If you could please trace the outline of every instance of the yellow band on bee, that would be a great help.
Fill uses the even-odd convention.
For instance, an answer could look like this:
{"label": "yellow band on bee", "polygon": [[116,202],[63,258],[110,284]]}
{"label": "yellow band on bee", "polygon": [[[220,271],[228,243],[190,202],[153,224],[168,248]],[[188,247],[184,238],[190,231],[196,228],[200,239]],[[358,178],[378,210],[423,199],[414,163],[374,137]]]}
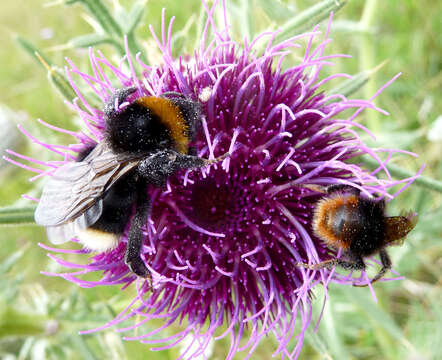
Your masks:
{"label": "yellow band on bee", "polygon": [[150,96],[152,97],[142,97],[136,100],[137,103],[149,109],[160,118],[161,122],[169,129],[171,138],[175,143],[177,151],[183,154],[187,154],[189,141],[187,134],[188,127],[178,106],[174,105],[169,99],[165,98]]}

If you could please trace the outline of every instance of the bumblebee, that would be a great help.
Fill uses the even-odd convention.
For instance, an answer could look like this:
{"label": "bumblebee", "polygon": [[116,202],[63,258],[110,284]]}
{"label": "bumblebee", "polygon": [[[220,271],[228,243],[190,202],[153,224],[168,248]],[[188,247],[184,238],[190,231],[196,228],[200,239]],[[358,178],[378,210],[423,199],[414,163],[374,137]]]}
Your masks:
{"label": "bumblebee", "polygon": [[[327,194],[316,205],[313,218],[313,230],[316,236],[321,239],[330,247],[336,250],[342,249],[343,259],[334,258],[311,265],[298,262],[298,266],[314,269],[330,268],[337,266],[350,270],[364,270],[366,267],[363,258],[379,253],[382,267],[378,273],[371,281],[372,284],[382,278],[393,265],[385,248],[391,245],[399,244],[415,226],[418,219],[416,213],[411,212],[402,216],[396,216],[390,217],[385,215],[385,200],[368,199],[361,196],[359,189],[346,185],[333,185],[325,189],[314,185],[305,185],[309,189]],[[354,285],[358,287],[367,285]]]}
{"label": "bumblebee", "polygon": [[57,169],[44,187],[35,215],[36,223],[46,227],[49,240],[53,243],[58,244],[68,241],[75,236],[87,249],[100,252],[111,250],[117,246],[123,233],[128,229],[127,244],[125,252],[125,262],[133,273],[141,277],[152,277],[140,255],[144,237],[142,230],[151,209],[150,198],[147,192],[149,185],[164,187],[168,177],[181,169],[191,169],[203,167],[224,159],[228,154],[212,160],[205,159],[192,155],[190,144],[194,139],[201,116],[199,104],[176,93],[166,93],[159,97],[147,96],[136,99],[123,108],[117,110],[117,104],[121,104],[138,89],[131,87],[118,90],[110,97],[103,110],[106,123],[106,129],[103,140],[94,146],[85,149],[74,162],[68,163]]}

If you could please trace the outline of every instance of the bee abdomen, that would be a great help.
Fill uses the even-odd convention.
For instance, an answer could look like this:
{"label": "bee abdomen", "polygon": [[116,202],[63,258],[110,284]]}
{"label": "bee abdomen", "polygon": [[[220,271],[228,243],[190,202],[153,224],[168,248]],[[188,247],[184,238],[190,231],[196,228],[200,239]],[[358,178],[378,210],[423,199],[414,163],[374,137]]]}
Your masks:
{"label": "bee abdomen", "polygon": [[330,246],[336,248],[349,248],[354,238],[357,237],[360,230],[360,214],[358,210],[358,197],[354,195],[339,196],[323,199],[318,203],[313,220],[313,229],[316,235]]}
{"label": "bee abdomen", "polygon": [[90,226],[93,229],[115,234],[120,235],[123,233],[130,219],[136,199],[136,183],[131,172],[117,181],[106,193],[103,198],[103,211],[96,223]]}
{"label": "bee abdomen", "polygon": [[119,241],[119,235],[109,232],[99,230],[91,228],[87,228],[77,232],[76,236],[79,241],[84,245],[84,247],[90,250],[100,252],[108,251],[114,249],[118,245]]}
{"label": "bee abdomen", "polygon": [[350,244],[350,248],[354,254],[358,254],[364,257],[375,253],[384,246],[385,240],[385,223],[384,202],[373,200],[360,198],[358,207],[360,216],[360,231],[355,236]]}
{"label": "bee abdomen", "polygon": [[117,181],[106,193],[103,198],[103,207],[101,215],[98,220],[87,228],[81,230],[77,233],[77,237],[84,246],[90,250],[102,252],[111,250],[117,246],[123,233],[130,220],[136,199],[136,188],[132,173],[130,173]]}

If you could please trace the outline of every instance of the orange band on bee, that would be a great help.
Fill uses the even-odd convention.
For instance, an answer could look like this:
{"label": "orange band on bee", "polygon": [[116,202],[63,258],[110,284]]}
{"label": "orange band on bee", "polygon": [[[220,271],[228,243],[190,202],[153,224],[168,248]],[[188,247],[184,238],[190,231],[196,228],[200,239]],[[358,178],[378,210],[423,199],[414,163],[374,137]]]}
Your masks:
{"label": "orange band on bee", "polygon": [[350,246],[350,242],[336,235],[333,230],[333,221],[336,210],[343,206],[357,206],[358,200],[357,196],[353,195],[349,196],[339,196],[323,199],[318,202],[315,212],[313,222],[313,227],[315,234],[330,246],[337,248],[341,248],[346,249]]}
{"label": "orange band on bee", "polygon": [[179,108],[168,99],[159,97],[155,97],[142,97],[136,100],[137,103],[149,109],[160,118],[161,122],[169,129],[171,138],[172,138],[176,145],[176,149],[183,154],[187,154],[188,151],[189,139],[187,135],[188,127]]}

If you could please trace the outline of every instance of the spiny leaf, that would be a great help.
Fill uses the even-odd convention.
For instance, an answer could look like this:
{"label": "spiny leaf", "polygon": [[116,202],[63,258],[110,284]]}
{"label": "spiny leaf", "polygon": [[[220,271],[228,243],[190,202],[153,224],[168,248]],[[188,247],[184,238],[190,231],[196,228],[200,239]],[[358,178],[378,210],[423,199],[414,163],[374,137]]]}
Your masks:
{"label": "spiny leaf", "polygon": [[291,36],[301,33],[307,29],[311,29],[315,25],[321,22],[329,17],[331,12],[336,12],[344,6],[346,2],[342,0],[325,0],[312,6],[296,15],[292,19],[287,21],[281,28],[281,32],[276,36],[276,41],[280,41],[285,39]]}
{"label": "spiny leaf", "polygon": [[192,26],[196,21],[196,16],[194,13],[188,20],[183,28],[172,35],[172,45],[173,53],[177,55],[181,54],[184,51],[185,47],[186,41],[189,36],[190,29]]}
{"label": "spiny leaf", "polygon": [[373,69],[363,71],[355,75],[350,79],[347,79],[338,86],[327,92],[330,94],[341,94],[347,97],[351,95],[357,91],[366,84],[371,77],[381,68],[388,62],[384,61]]}
{"label": "spiny leaf", "polygon": [[386,330],[388,334],[397,340],[404,345],[411,348],[412,346],[407,340],[402,332],[401,328],[397,325],[393,318],[378,305],[373,302],[370,296],[367,296],[367,289],[362,289],[353,288],[349,289],[343,289],[343,291],[348,300],[360,307],[363,312],[380,327]]}
{"label": "spiny leaf", "polygon": [[315,332],[310,328],[312,327],[308,327],[306,333],[306,340],[316,351],[322,355],[324,359],[331,360],[332,360],[332,358],[329,352],[328,347],[326,341],[319,336],[317,332]]}
{"label": "spiny leaf", "polygon": [[122,30],[118,23],[111,14],[107,7],[103,4],[102,0],[68,0],[64,3],[67,5],[71,5],[75,3],[80,3],[84,5],[88,10],[92,16],[96,19],[106,33],[110,35],[115,35],[121,38],[123,34]]}
{"label": "spiny leaf", "polygon": [[126,34],[130,34],[133,33],[141,21],[142,20],[147,1],[145,0],[140,0],[135,2],[135,3],[132,7],[129,14],[129,22],[125,25],[124,29]]}
{"label": "spiny leaf", "polygon": [[101,34],[92,33],[94,34],[89,34],[75,37],[70,40],[68,44],[73,47],[78,48],[85,48],[105,43],[111,43],[115,42],[107,35]]}
{"label": "spiny leaf", "polygon": [[48,78],[50,82],[59,92],[64,97],[69,101],[72,101],[76,96],[75,92],[64,74],[61,70],[56,67],[51,65],[45,61],[45,59],[37,49],[34,54],[36,58],[40,61],[41,65],[47,70],[48,74]]}
{"label": "spiny leaf", "polygon": [[20,259],[24,254],[25,252],[25,248],[23,248],[19,250],[8,256],[4,262],[0,264],[0,275],[8,273],[11,269]]}
{"label": "spiny leaf", "polygon": [[261,7],[270,19],[276,22],[280,22],[283,20],[291,18],[295,16],[295,12],[290,8],[278,0],[258,0],[258,2]]}
{"label": "spiny leaf", "polygon": [[51,83],[59,92],[64,97],[69,101],[72,101],[76,96],[75,92],[64,74],[61,70],[54,66],[50,60],[42,51],[38,49],[28,41],[21,37],[17,37],[16,39],[19,45],[35,60],[43,67],[48,71],[48,78]]}
{"label": "spiny leaf", "polygon": [[334,20],[332,26],[333,32],[336,32],[349,33],[353,35],[357,33],[360,34],[372,34],[376,33],[374,28],[370,28],[363,26],[360,22],[349,20]]}
{"label": "spiny leaf", "polygon": [[27,40],[21,36],[17,36],[15,39],[20,46],[36,61],[41,65],[42,65],[42,63],[40,59],[36,54],[40,54],[40,56],[48,66],[52,66],[52,64],[50,60],[45,54],[40,51],[32,44]]}
{"label": "spiny leaf", "polygon": [[74,335],[72,338],[73,342],[79,350],[81,354],[83,359],[88,360],[95,360],[99,359],[97,357],[92,349],[87,343],[84,336]]}

